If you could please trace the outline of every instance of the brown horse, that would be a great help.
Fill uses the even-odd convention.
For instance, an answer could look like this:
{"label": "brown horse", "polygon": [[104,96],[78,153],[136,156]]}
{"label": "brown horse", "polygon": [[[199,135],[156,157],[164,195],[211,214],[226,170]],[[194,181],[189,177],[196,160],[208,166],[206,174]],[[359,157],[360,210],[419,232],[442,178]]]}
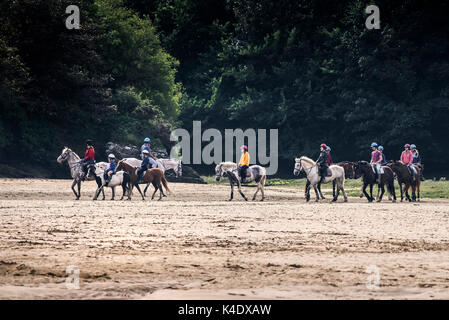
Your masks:
{"label": "brown horse", "polygon": [[[146,171],[142,177],[143,183],[147,184],[151,183],[155,189],[151,199],[153,200],[156,193],[158,189],[160,192],[160,196],[158,200],[161,200],[163,195],[165,195],[162,186],[163,185],[168,192],[171,192],[169,188],[168,189],[168,184],[164,174],[164,171],[158,168],[154,168]],[[118,162],[117,171],[122,170],[130,174],[130,186],[128,192],[128,200],[131,200],[131,196],[133,187],[135,186],[141,195],[143,200],[145,200],[144,195],[140,189],[139,185],[138,177],[136,172],[138,168],[131,165],[122,160]]]}
{"label": "brown horse", "polygon": [[[420,195],[421,173],[421,168],[415,165],[414,164],[415,172],[415,179],[413,179],[410,170],[407,165],[404,164],[400,161],[396,161],[387,163],[387,164],[393,171],[396,174],[401,194],[401,203],[404,197],[403,195],[405,192],[405,196],[408,201],[416,201],[417,198],[420,202]],[[408,191],[411,186],[412,192],[412,198],[410,198]],[[404,188],[402,188],[402,184],[404,184]]]}

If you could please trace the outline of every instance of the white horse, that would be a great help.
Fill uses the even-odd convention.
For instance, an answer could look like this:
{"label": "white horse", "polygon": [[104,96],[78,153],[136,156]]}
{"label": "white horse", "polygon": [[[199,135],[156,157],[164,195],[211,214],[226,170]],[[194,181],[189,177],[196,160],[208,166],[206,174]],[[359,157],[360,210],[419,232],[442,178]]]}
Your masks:
{"label": "white horse", "polygon": [[[155,168],[158,168],[164,171],[164,173],[168,170],[173,169],[176,175],[176,177],[178,177],[182,176],[182,164],[181,160],[175,159],[164,159],[160,158],[156,161],[157,167]],[[134,158],[124,158],[122,160],[135,167],[140,167],[142,160],[141,160]],[[148,183],[144,190],[144,195],[146,195],[147,190],[150,185]]]}
{"label": "white horse", "polygon": [[[164,172],[168,170],[173,169],[176,175],[176,177],[178,177],[182,176],[182,165],[181,160],[173,159],[164,159],[158,158],[160,159],[156,160],[157,166],[156,168],[161,168]],[[142,160],[141,160],[134,158],[124,158],[123,160],[129,164],[135,167],[140,167]]]}
{"label": "white horse", "polygon": [[112,188],[112,196],[111,200],[114,200],[115,196],[115,187],[121,185],[123,190],[122,196],[120,200],[123,200],[125,194],[129,187],[130,177],[128,173],[124,171],[119,171],[112,175],[112,176],[107,184],[104,177],[104,171],[101,170],[97,173],[96,171],[96,181],[99,186],[95,193],[93,200],[97,200],[98,196],[99,196],[100,192],[103,192],[103,201],[104,199],[104,186]]}
{"label": "white horse", "polygon": [[[295,165],[293,173],[297,176],[303,170],[305,171],[307,178],[310,182],[306,192],[307,195],[306,198],[308,202],[310,198],[309,192],[312,185],[314,189],[316,194],[316,202],[320,201],[319,200],[319,194],[324,199],[320,189],[319,193],[317,186],[321,182],[321,177],[319,173],[319,168],[315,161],[305,156],[295,159]],[[347,202],[347,196],[345,190],[344,190],[345,172],[343,167],[336,165],[332,165],[328,167],[332,175],[325,177],[324,183],[328,183],[335,180],[337,184],[337,191],[332,201],[334,202],[337,201],[341,189],[344,196],[344,201]]]}
{"label": "white horse", "polygon": [[[73,151],[69,147],[64,147],[61,154],[57,159],[57,163],[61,163],[66,160],[70,168],[71,176],[73,179],[72,185],[71,187],[78,201],[81,195],[80,191],[83,173],[82,162],[79,156]],[[106,170],[109,164],[105,162],[99,162],[95,164],[95,170]],[[86,179],[90,181],[94,179],[88,176]],[[78,192],[74,189],[75,185],[77,185]],[[105,195],[103,190],[103,200]]]}
{"label": "white horse", "polygon": [[[215,169],[216,175],[216,180],[219,181],[222,176],[227,176],[229,180],[231,188],[231,193],[229,201],[233,200],[234,188],[234,184],[236,184],[239,192],[243,198],[247,201],[248,200],[241,190],[241,179],[238,168],[237,164],[233,162],[222,162],[217,164]],[[247,170],[247,175],[246,180],[248,183],[253,181],[257,182],[257,189],[253,196],[252,200],[254,201],[259,190],[261,191],[262,197],[260,201],[264,201],[264,185],[266,181],[266,169],[258,165],[251,165]]]}

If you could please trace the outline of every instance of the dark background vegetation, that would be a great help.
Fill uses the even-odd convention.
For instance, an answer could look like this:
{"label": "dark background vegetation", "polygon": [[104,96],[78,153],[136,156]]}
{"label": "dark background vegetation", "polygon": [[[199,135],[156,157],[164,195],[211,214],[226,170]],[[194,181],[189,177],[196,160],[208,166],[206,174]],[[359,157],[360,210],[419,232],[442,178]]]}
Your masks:
{"label": "dark background vegetation", "polygon": [[[105,142],[140,144],[144,136],[154,137],[156,146],[169,148],[168,133],[175,127],[191,128],[193,120],[202,120],[202,128],[279,128],[281,165],[280,172],[291,172],[293,157],[305,154],[315,158],[320,143],[325,142],[332,147],[334,161],[369,158],[369,145],[373,141],[383,144],[388,158],[398,159],[404,143],[417,143],[428,172],[445,175],[449,166],[447,151],[449,124],[449,1],[389,0],[364,1],[276,0],[93,0],[89,1],[37,0],[10,1],[0,0],[0,164],[0,174],[7,175],[11,167],[32,167],[49,176],[67,176],[67,169],[54,162],[63,146],[68,144],[79,153],[83,152],[85,138],[94,139],[100,159]],[[65,7],[76,3],[81,9],[81,30],[65,29]],[[365,7],[374,3],[380,7],[381,30],[367,30]]]}

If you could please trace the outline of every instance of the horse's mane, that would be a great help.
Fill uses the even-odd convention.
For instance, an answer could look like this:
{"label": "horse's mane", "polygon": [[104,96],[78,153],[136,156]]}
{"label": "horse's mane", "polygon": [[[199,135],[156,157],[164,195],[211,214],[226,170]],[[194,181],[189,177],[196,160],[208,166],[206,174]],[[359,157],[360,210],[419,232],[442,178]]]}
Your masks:
{"label": "horse's mane", "polygon": [[316,165],[316,162],[315,161],[311,159],[306,156],[302,156],[299,160],[303,160],[308,163],[312,165]]}
{"label": "horse's mane", "polygon": [[64,147],[61,153],[61,155],[66,152],[69,151],[79,160],[80,158],[74,151],[67,147]]}

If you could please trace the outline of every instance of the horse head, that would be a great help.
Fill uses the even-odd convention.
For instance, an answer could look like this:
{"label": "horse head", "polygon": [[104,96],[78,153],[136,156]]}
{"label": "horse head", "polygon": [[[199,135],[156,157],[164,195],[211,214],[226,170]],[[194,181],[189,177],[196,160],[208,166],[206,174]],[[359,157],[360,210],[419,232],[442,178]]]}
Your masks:
{"label": "horse head", "polygon": [[354,178],[356,179],[360,178],[369,166],[369,164],[367,161],[361,160],[363,161],[358,161],[354,163]]}
{"label": "horse head", "polygon": [[301,158],[295,158],[295,164],[293,174],[296,176],[298,176],[303,169],[302,167]]}
{"label": "horse head", "polygon": [[217,164],[215,168],[216,177],[216,181],[220,181],[221,177],[223,176],[222,163],[218,164]]}
{"label": "horse head", "polygon": [[58,164],[59,163],[63,163],[62,162],[67,160],[70,155],[72,151],[72,150],[65,146],[62,151],[60,155],[57,159]]}

